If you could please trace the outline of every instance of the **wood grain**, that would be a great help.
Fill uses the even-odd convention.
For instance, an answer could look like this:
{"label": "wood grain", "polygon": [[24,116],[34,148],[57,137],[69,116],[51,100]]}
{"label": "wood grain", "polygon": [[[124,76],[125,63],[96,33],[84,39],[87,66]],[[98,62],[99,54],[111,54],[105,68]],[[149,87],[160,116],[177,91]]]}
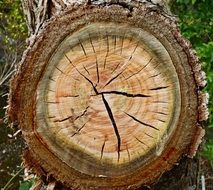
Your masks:
{"label": "wood grain", "polygon": [[[147,156],[152,149],[156,149],[150,156],[159,155],[164,148],[164,143],[159,143],[162,139],[166,142],[170,137],[171,133],[175,128],[177,120],[179,116],[180,104],[180,90],[175,69],[171,63],[171,59],[163,46],[159,44],[155,38],[144,31],[138,33],[137,29],[130,30],[124,25],[119,26],[119,29],[113,24],[108,25],[104,24],[93,24],[73,34],[65,39],[52,57],[38,88],[39,100],[37,102],[38,128],[37,130],[49,147],[52,147],[52,151],[59,155],[64,154],[64,146],[69,152],[70,146],[78,150],[75,156],[79,154],[78,159],[86,159],[81,157],[81,152],[92,157],[102,164],[123,165],[136,160],[142,156]],[[87,174],[94,173],[96,175],[106,175],[105,171],[98,171],[94,166],[94,172],[91,171],[90,167],[82,169],[76,164],[76,169]],[[69,158],[62,158],[70,166],[74,165],[75,161],[70,162]],[[55,140],[59,146],[59,150],[55,149]],[[47,123],[45,129],[40,123]],[[119,175],[118,171],[110,175]],[[143,38],[137,38],[138,35],[143,35]],[[157,58],[157,51],[160,52]]]}

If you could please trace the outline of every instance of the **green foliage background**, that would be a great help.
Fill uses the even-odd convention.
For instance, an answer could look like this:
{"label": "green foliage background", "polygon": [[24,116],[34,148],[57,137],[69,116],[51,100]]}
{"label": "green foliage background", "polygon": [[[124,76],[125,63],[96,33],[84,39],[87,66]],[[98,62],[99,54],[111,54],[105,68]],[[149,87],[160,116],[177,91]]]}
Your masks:
{"label": "green foliage background", "polygon": [[23,42],[26,37],[27,32],[25,22],[22,11],[21,6],[20,0],[1,0],[0,3],[0,37],[1,47],[5,50],[9,50],[13,52],[17,50],[15,47],[20,43],[24,43]]}
{"label": "green foliage background", "polygon": [[178,15],[180,19],[180,26],[182,33],[192,44],[194,49],[196,50],[202,64],[202,69],[206,72],[208,84],[204,90],[208,92],[210,97],[209,101],[209,105],[208,105],[210,113],[209,120],[205,124],[206,128],[207,143],[205,144],[203,152],[201,154],[209,159],[213,168],[213,114],[212,116],[213,110],[213,52],[213,0],[176,0],[176,2],[172,5],[172,9],[174,13]]}
{"label": "green foliage background", "polygon": [[[14,62],[18,62],[20,60],[22,53],[25,48],[25,40],[27,37],[27,31],[24,17],[22,12],[20,0],[0,0],[0,95],[1,95],[6,92],[5,91],[6,85],[8,85],[8,82],[10,75],[9,73],[14,70],[14,66],[15,66]],[[6,78],[7,80],[4,79]]]}
{"label": "green foliage background", "polygon": [[22,180],[23,170],[21,165],[21,156],[18,155],[22,152],[20,147],[24,145],[19,138],[10,138],[7,136],[13,134],[17,131],[8,127],[2,123],[2,119],[5,114],[5,110],[3,107],[7,105],[7,97],[5,96],[8,92],[8,84],[9,78],[15,69],[16,63],[21,59],[22,53],[26,46],[25,42],[27,35],[27,31],[24,17],[22,12],[20,0],[0,0],[0,121],[0,160],[0,190],[17,190],[20,185],[20,181]]}
{"label": "green foliage background", "polygon": [[[207,73],[208,86],[204,90],[208,92],[210,96],[209,107],[210,115],[209,119],[205,124],[207,131],[207,141],[201,154],[209,159],[213,168],[213,114],[212,116],[213,108],[213,99],[212,101],[213,93],[213,0],[173,0],[171,4],[172,12],[180,18],[180,22],[179,22],[182,33],[192,44],[197,53],[201,60],[203,69]],[[0,64],[0,68],[5,66],[3,65],[9,60],[7,56],[14,55],[17,51],[19,56],[20,56],[25,47],[25,40],[27,36],[27,31],[24,18],[22,13],[20,0],[0,0]],[[28,189],[28,182],[27,182],[21,184],[19,190]],[[0,86],[0,91],[2,91],[2,86]]]}

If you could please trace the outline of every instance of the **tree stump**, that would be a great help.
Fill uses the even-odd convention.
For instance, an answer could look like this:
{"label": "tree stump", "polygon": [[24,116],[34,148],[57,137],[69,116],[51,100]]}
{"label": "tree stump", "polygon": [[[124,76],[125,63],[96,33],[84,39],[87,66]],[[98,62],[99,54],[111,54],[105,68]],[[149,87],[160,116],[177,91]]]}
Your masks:
{"label": "tree stump", "polygon": [[155,4],[144,1],[110,1],[106,2],[98,1],[90,1],[86,3],[72,4],[72,0],[65,9],[54,1],[47,5],[42,18],[51,17],[44,22],[31,27],[32,36],[29,47],[24,54],[20,65],[11,82],[10,105],[9,114],[13,122],[17,122],[21,128],[25,139],[29,147],[25,154],[26,165],[34,168],[39,175],[50,176],[62,183],[64,187],[72,189],[136,189],[146,184],[151,184],[165,172],[171,169],[184,154],[193,157],[204,133],[199,123],[207,118],[206,103],[206,95],[198,91],[206,84],[198,61],[188,42],[182,38],[173,18],[166,13]]}

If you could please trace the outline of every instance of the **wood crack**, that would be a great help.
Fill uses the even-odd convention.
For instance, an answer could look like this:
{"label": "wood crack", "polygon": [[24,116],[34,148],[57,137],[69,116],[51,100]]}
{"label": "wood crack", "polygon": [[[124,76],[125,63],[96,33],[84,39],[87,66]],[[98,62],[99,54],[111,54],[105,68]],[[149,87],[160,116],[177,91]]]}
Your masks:
{"label": "wood crack", "polygon": [[110,84],[112,82],[122,74],[126,68],[118,74],[107,82],[104,86],[103,88]]}
{"label": "wood crack", "polygon": [[53,78],[49,77],[49,81],[50,80],[54,82],[56,82]]}
{"label": "wood crack", "polygon": [[102,146],[101,153],[101,158],[99,159],[102,159],[104,150],[105,145],[106,141],[105,139],[104,142]]}
{"label": "wood crack", "polygon": [[99,83],[99,77],[100,79],[99,72],[99,68],[97,58],[96,56],[96,65],[97,79],[97,83]]}
{"label": "wood crack", "polygon": [[104,94],[100,94],[102,95],[102,99],[104,103],[106,109],[109,117],[111,121],[112,125],[114,129],[115,134],[116,134],[118,146],[117,145],[118,151],[117,149],[118,153],[118,161],[119,163],[120,156],[120,152],[121,140],[120,136],[115,120],[111,109],[109,105],[104,96]]}
{"label": "wood crack", "polygon": [[147,133],[144,133],[145,135],[149,137],[154,139],[154,137]]}
{"label": "wood crack", "polygon": [[159,90],[168,88],[170,86],[165,86],[163,87],[158,87],[150,89],[148,90]]}
{"label": "wood crack", "polygon": [[[63,119],[57,119],[53,121],[55,122],[63,122],[70,119],[73,119],[73,115],[71,116],[69,116]],[[89,107],[89,105],[84,111],[83,113],[76,117],[75,117],[74,121],[75,121],[81,117],[83,117],[86,113]]]}
{"label": "wood crack", "polygon": [[82,117],[87,113],[89,106],[87,107],[86,108],[82,114],[76,117],[74,121],[75,121],[80,118]]}
{"label": "wood crack", "polygon": [[67,117],[63,119],[57,119],[53,121],[55,122],[64,122],[65,121],[73,118],[73,116],[68,116],[70,117]]}
{"label": "wood crack", "polygon": [[134,137],[137,141],[149,148],[150,148],[148,145],[136,137]]}
{"label": "wood crack", "polygon": [[150,95],[140,94],[131,94],[126,92],[114,91],[105,91],[98,94],[111,94],[122,95],[128,97],[152,97]]}
{"label": "wood crack", "polygon": [[90,74],[90,73],[87,68],[83,65],[84,70],[88,73],[89,76]]}
{"label": "wood crack", "polygon": [[87,123],[88,122],[84,123],[74,134],[73,133],[71,137],[75,136],[77,133],[78,135],[80,131],[84,128]]}
{"label": "wood crack", "polygon": [[66,75],[63,71],[56,66],[54,67],[63,74]]}
{"label": "wood crack", "polygon": [[159,121],[163,123],[167,122],[161,119],[156,119]]}
{"label": "wood crack", "polygon": [[63,95],[59,97],[71,97],[76,98],[74,97],[79,97],[79,95]]}
{"label": "wood crack", "polygon": [[162,112],[153,112],[155,113],[163,115],[165,115],[165,116],[169,114]]}
{"label": "wood crack", "polygon": [[147,67],[152,60],[154,58],[152,58],[147,62],[148,63],[144,66],[138,71],[129,76],[130,77],[125,78],[125,80],[127,80],[132,77],[140,73],[143,69]]}
{"label": "wood crack", "polygon": [[79,43],[83,51],[85,56],[87,57],[87,54],[83,45],[81,41],[80,40],[79,38],[78,41],[79,39]]}
{"label": "wood crack", "polygon": [[116,69],[112,69],[114,70],[110,73],[113,74],[115,72],[121,63],[122,62],[118,63],[116,67],[114,68]]}
{"label": "wood crack", "polygon": [[135,121],[143,125],[154,129],[159,131],[159,129],[149,124],[143,122],[139,120],[133,116],[125,112],[124,113],[130,117]]}
{"label": "wood crack", "polygon": [[92,85],[93,89],[94,90],[97,95],[98,93],[97,89],[96,89],[94,84],[93,83],[93,82],[80,72],[68,57],[66,54],[64,54],[67,59],[70,63],[82,77],[83,77]]}

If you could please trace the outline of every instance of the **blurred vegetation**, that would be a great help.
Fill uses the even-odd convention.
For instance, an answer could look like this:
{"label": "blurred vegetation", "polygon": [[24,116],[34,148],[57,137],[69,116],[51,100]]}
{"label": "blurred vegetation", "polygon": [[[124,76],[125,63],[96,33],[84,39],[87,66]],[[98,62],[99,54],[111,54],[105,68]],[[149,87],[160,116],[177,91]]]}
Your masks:
{"label": "blurred vegetation", "polygon": [[208,92],[210,97],[209,102],[209,112],[210,110],[209,120],[205,124],[207,127],[206,133],[207,139],[207,143],[205,144],[203,152],[201,154],[209,159],[213,168],[213,114],[212,116],[213,110],[213,52],[213,0],[177,0],[173,4],[172,9],[175,14],[179,16],[180,20],[180,26],[182,33],[192,44],[194,49],[196,50],[202,64],[202,69],[206,72],[208,84],[204,90]]}
{"label": "blurred vegetation", "polygon": [[22,11],[21,6],[20,0],[1,0],[0,3],[0,24],[1,44],[1,48],[7,49],[13,52],[17,51],[16,46],[23,42],[26,38],[27,32],[26,26]]}
{"label": "blurred vegetation", "polygon": [[0,135],[1,133],[0,142],[0,189],[6,190],[7,189],[14,190],[19,188],[20,182],[24,173],[21,164],[21,154],[24,144],[21,138],[21,134],[17,129],[8,127],[7,128],[8,124],[3,123],[3,119],[5,115],[5,106],[7,106],[7,95],[9,88],[9,80],[15,70],[16,65],[20,59],[23,51],[26,47],[25,41],[27,36],[27,31],[23,14],[21,9],[21,5],[20,0],[0,0]]}
{"label": "blurred vegetation", "polygon": [[20,0],[1,0],[0,3],[0,95],[1,95],[6,92],[5,87],[7,90],[8,82],[10,77],[13,73],[15,68],[15,64],[20,60],[22,52],[25,47],[25,40],[27,36],[27,31],[24,18],[22,12]]}
{"label": "blurred vegetation", "polygon": [[[208,85],[204,90],[208,92],[210,96],[209,108],[210,114],[209,120],[205,124],[207,127],[207,135],[208,139],[201,154],[209,159],[213,168],[213,115],[211,114],[213,111],[213,102],[212,98],[213,94],[213,10],[213,0],[172,0],[172,12],[177,15],[180,19],[180,27],[183,35],[191,42],[199,57],[202,63],[202,66],[205,71],[207,75]],[[25,40],[27,36],[27,31],[24,18],[22,13],[20,0],[0,0],[0,96],[8,92],[8,81],[10,77],[13,73],[15,69],[15,64],[21,59],[21,54],[25,48]],[[27,181],[21,183],[19,190],[27,190],[32,185],[31,181]],[[10,188],[17,189],[16,186],[9,186]],[[2,107],[0,112],[3,112]],[[3,117],[3,114],[0,115]]]}

